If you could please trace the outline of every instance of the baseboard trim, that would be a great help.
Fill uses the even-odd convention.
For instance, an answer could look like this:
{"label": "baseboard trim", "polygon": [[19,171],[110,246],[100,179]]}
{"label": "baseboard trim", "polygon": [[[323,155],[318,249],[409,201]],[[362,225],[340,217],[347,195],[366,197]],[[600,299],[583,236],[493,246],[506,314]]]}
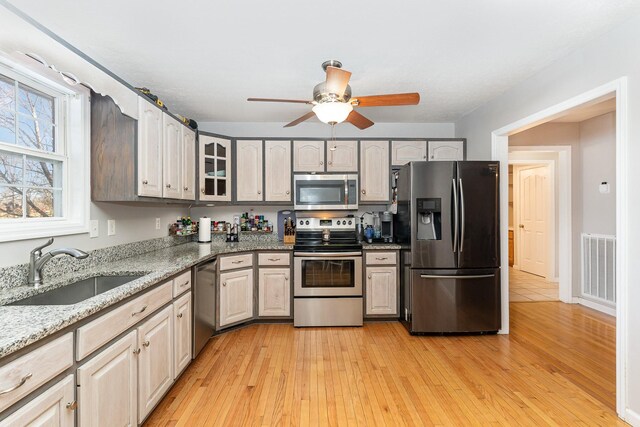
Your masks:
{"label": "baseboard trim", "polygon": [[633,426],[640,426],[640,414],[632,410],[627,408],[625,411],[624,417],[624,421],[625,421]]}
{"label": "baseboard trim", "polygon": [[596,310],[609,315],[616,317],[616,309],[584,298],[578,297],[573,297],[573,303],[577,303]]}

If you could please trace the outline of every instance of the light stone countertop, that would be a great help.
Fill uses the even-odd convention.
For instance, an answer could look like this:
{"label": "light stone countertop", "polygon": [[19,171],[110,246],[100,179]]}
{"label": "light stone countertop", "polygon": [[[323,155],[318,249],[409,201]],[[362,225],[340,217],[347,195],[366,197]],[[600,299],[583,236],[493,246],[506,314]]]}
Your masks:
{"label": "light stone countertop", "polygon": [[[275,242],[241,242],[237,243],[216,243],[208,244],[188,243],[141,254],[141,255],[101,264],[81,271],[56,278],[54,282],[38,290],[28,286],[21,286],[9,289],[5,289],[0,292],[0,358],[4,357],[73,324],[146,289],[188,268],[219,255],[256,250],[291,250],[293,246]],[[15,301],[93,276],[104,275],[136,275],[143,274],[144,276],[104,293],[72,305],[12,306],[2,305]]]}

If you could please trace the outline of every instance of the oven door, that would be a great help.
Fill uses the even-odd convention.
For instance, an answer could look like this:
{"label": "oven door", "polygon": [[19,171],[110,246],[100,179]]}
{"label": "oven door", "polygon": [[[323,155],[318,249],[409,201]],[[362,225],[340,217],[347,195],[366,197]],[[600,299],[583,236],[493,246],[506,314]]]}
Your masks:
{"label": "oven door", "polygon": [[362,296],[362,257],[360,252],[348,253],[296,253],[294,255],[294,297],[322,297],[345,296]]}
{"label": "oven door", "polygon": [[294,206],[295,210],[354,210],[358,208],[357,199],[357,175],[348,174],[344,175],[334,174],[305,174],[303,175],[294,175],[294,189],[295,193]]}

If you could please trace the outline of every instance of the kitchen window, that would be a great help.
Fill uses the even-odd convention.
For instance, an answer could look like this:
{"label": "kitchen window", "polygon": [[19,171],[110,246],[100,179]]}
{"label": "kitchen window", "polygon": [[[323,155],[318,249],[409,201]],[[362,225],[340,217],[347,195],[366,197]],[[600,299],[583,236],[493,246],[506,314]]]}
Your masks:
{"label": "kitchen window", "polygon": [[58,75],[43,67],[40,73],[19,63],[0,57],[0,242],[57,235],[87,232],[88,200],[88,172],[89,123],[87,90],[83,87],[74,87],[58,79]]}

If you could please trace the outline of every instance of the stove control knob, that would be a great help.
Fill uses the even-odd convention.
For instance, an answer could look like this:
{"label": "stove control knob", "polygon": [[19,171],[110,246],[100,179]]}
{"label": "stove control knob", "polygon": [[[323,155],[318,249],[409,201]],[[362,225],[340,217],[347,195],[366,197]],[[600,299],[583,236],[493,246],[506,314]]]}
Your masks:
{"label": "stove control knob", "polygon": [[304,224],[304,221],[302,220],[301,219],[299,224],[302,225]]}
{"label": "stove control knob", "polygon": [[348,223],[348,225],[352,225],[352,220],[349,220]]}
{"label": "stove control knob", "polygon": [[305,223],[305,225],[309,225],[309,220],[306,220]]}

